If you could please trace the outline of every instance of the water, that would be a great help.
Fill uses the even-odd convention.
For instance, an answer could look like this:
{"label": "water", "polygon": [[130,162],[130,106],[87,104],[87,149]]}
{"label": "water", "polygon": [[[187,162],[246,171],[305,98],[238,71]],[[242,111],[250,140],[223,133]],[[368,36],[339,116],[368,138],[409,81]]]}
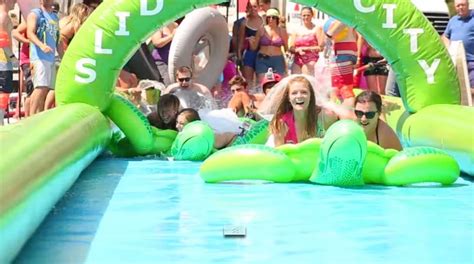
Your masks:
{"label": "water", "polygon": [[[442,187],[436,185],[405,187],[366,186],[362,188],[342,188],[299,183],[291,184],[250,183],[204,184],[198,175],[199,163],[133,159],[114,159],[102,157],[86,170],[49,216],[18,257],[17,263],[240,263],[472,263],[474,230],[473,183],[461,178],[452,186]],[[246,237],[224,238],[222,228],[236,226],[246,228]]]}

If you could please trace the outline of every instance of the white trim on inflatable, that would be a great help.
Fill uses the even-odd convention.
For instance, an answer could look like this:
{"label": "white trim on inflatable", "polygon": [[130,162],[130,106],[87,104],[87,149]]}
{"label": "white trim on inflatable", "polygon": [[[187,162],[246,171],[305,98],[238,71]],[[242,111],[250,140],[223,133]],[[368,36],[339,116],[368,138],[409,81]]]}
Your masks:
{"label": "white trim on inflatable", "polygon": [[228,28],[224,17],[216,10],[212,8],[199,8],[188,14],[179,26],[171,44],[169,56],[169,70],[170,80],[175,81],[174,73],[177,68],[183,66],[187,66],[192,68],[194,47],[198,44],[199,40],[204,37],[209,41],[209,60],[204,68],[199,72],[194,72],[195,81],[204,85],[209,88],[215,85],[225,66],[229,48]]}

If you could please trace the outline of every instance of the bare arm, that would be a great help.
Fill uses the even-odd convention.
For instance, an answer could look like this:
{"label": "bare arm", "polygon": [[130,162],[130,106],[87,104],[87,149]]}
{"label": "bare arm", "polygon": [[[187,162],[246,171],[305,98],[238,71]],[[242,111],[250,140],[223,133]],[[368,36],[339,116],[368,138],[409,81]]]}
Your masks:
{"label": "bare arm", "polygon": [[388,148],[395,149],[401,151],[402,149],[401,143],[400,143],[399,139],[393,129],[388,126],[384,121],[380,120],[379,119],[380,131],[380,143],[379,141],[380,146],[387,149]]}
{"label": "bare arm", "polygon": [[443,34],[441,37],[441,38],[443,42],[447,49],[448,47],[449,49],[450,43],[450,39],[449,39]]}
{"label": "bare arm", "polygon": [[280,28],[280,33],[284,43],[284,49],[285,51],[288,50],[288,45],[289,37],[287,32],[285,28]]}
{"label": "bare arm", "polygon": [[29,43],[29,41],[27,37],[25,36],[27,28],[27,26],[25,22],[24,23],[24,19],[18,26],[17,28],[12,30],[12,36],[17,40],[23,43]]}
{"label": "bare arm", "polygon": [[34,44],[40,48],[43,52],[48,53],[52,52],[52,50],[49,46],[44,43],[37,37],[36,33],[37,21],[36,23],[37,17],[38,16],[34,13],[32,12],[28,15],[27,20],[27,35],[30,42]]}
{"label": "bare arm", "polygon": [[240,25],[238,29],[238,37],[236,41],[237,45],[237,50],[238,52],[237,57],[240,59],[242,59],[242,55],[244,50],[245,36],[245,26],[246,20],[244,20]]}
{"label": "bare arm", "polygon": [[161,48],[163,47],[172,41],[174,34],[173,32],[172,34],[165,36],[163,36],[162,30],[158,30],[158,31],[154,33],[151,39],[151,40],[153,44],[156,48]]}

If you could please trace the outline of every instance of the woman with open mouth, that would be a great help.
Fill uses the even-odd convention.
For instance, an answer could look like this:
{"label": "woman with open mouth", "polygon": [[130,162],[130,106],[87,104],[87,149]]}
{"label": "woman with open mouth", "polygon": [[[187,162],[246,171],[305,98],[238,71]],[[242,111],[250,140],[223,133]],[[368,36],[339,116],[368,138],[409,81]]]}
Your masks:
{"label": "woman with open mouth", "polygon": [[290,79],[285,87],[270,125],[270,130],[273,137],[275,147],[280,145],[289,143],[294,144],[298,143],[313,137],[318,137],[322,138],[326,129],[339,118],[334,113],[324,110],[323,112],[316,104],[316,98],[314,90],[310,81],[302,75],[299,75]]}
{"label": "woman with open mouth", "polygon": [[380,95],[371,91],[364,91],[357,96],[355,100],[354,111],[358,122],[362,127],[368,140],[373,142],[384,148],[390,148],[398,150],[402,150],[401,144],[395,132],[384,121],[379,118],[382,108],[382,100]]}

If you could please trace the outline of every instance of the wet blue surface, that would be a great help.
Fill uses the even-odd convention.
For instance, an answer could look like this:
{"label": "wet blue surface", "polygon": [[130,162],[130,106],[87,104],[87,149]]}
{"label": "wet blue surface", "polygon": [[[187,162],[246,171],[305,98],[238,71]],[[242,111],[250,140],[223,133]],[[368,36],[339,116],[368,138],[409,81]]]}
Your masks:
{"label": "wet blue surface", "polygon": [[[240,263],[473,263],[474,227],[474,189],[472,181],[460,178],[453,186],[428,185],[405,187],[367,186],[361,188],[341,188],[300,183],[294,184],[247,183],[205,184],[198,175],[199,163],[133,159],[117,159],[102,157],[89,167],[48,217],[17,258],[17,263]],[[248,230],[245,238],[224,238],[223,226],[243,226]]]}

